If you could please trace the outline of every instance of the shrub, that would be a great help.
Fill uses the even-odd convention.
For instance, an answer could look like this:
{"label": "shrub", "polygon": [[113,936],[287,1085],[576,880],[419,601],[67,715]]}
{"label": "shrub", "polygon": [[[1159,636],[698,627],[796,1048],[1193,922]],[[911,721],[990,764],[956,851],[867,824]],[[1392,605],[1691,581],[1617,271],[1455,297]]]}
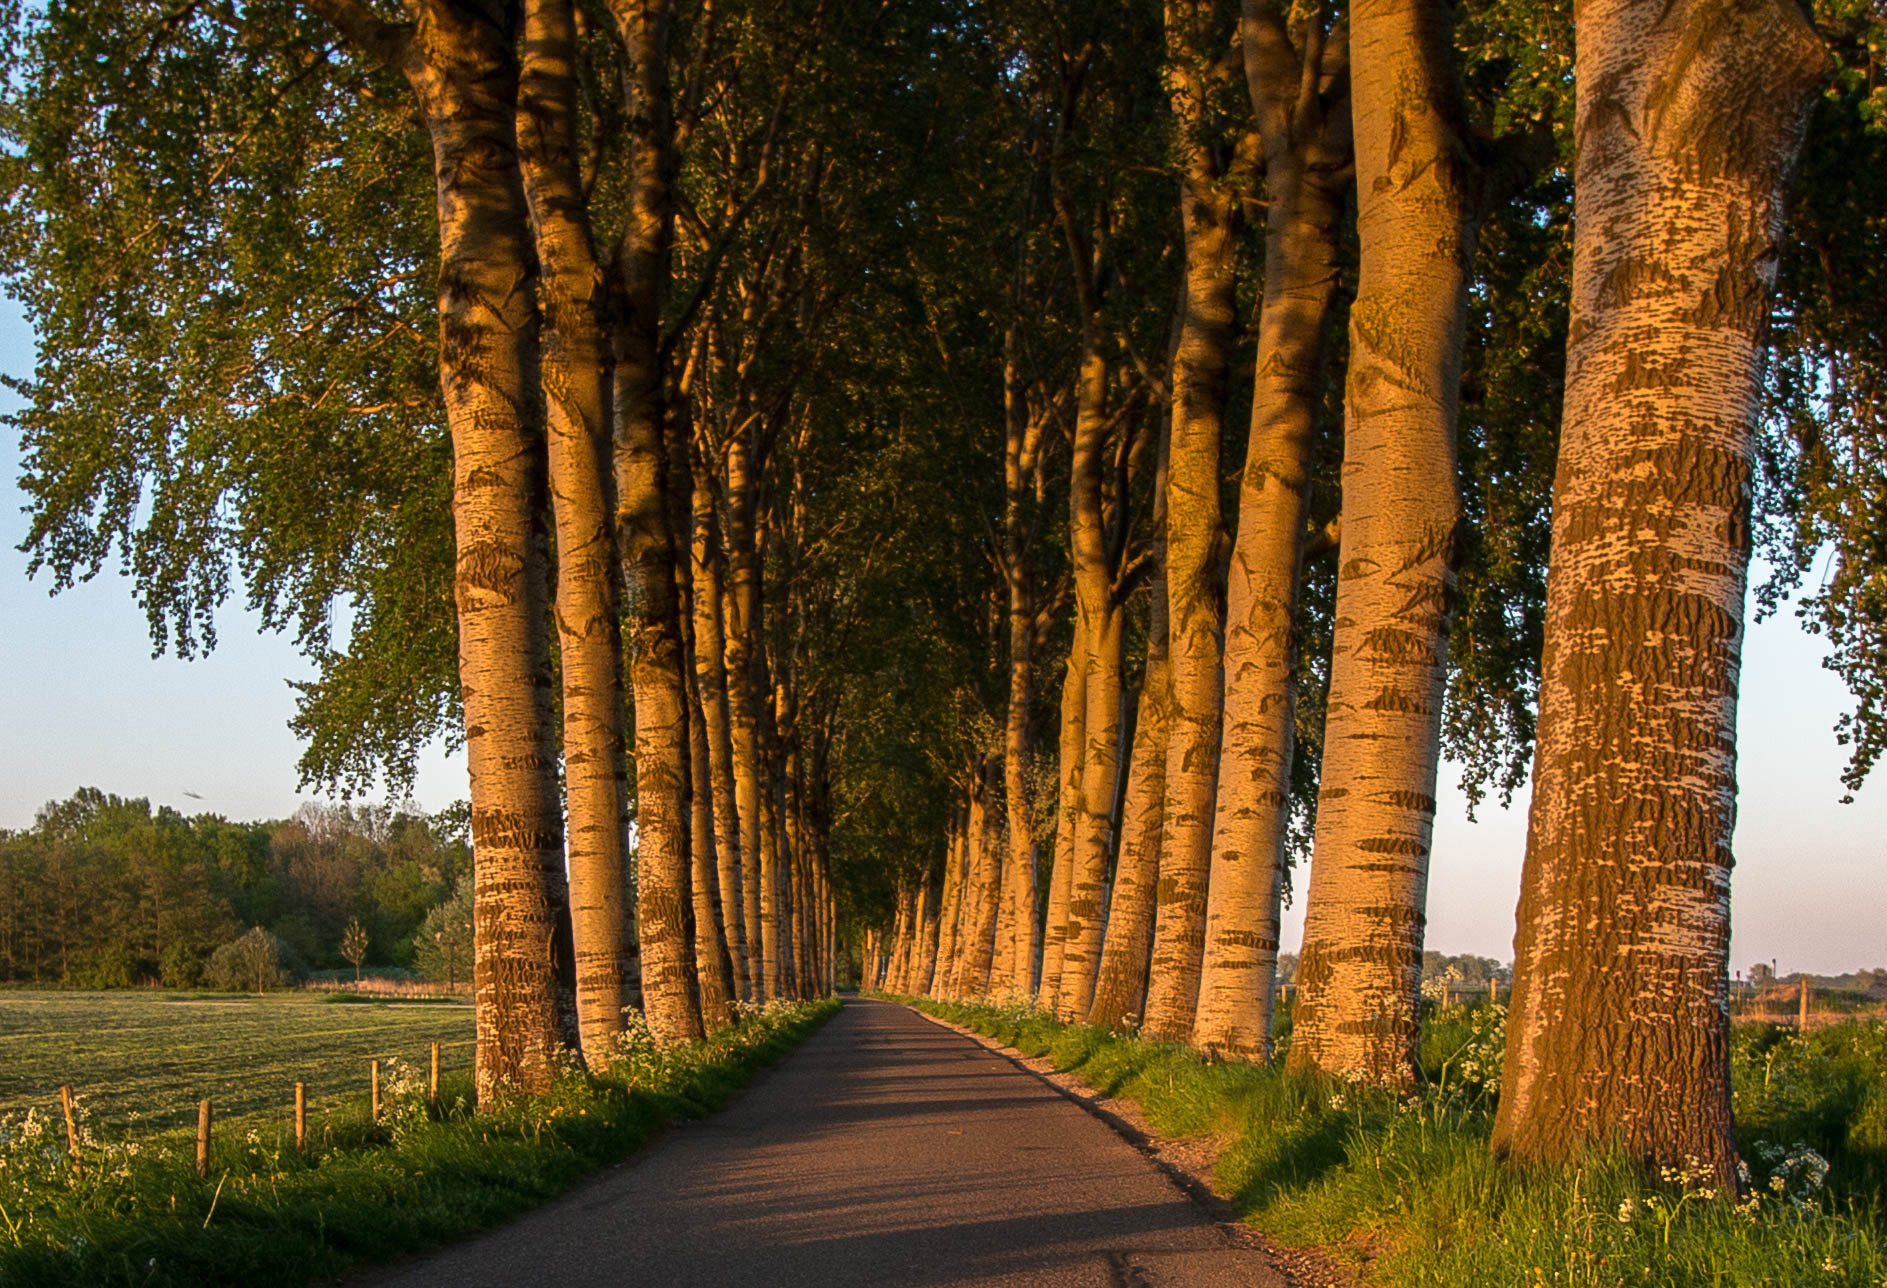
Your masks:
{"label": "shrub", "polygon": [[281,939],[260,927],[255,927],[244,935],[217,948],[210,958],[203,979],[212,988],[224,991],[263,993],[269,989],[287,987],[307,974],[306,969],[298,955]]}

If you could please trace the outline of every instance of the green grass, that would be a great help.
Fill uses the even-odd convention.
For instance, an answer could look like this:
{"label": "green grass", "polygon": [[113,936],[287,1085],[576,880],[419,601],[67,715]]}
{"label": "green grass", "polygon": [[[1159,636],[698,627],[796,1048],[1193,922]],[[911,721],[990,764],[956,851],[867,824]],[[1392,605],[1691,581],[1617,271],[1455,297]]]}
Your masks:
{"label": "green grass", "polygon": [[0,990],[0,1114],[57,1106],[59,1085],[69,1083],[97,1122],[164,1130],[194,1125],[198,1100],[209,1096],[219,1120],[233,1127],[285,1125],[290,1117],[294,1082],[306,1083],[312,1124],[365,1105],[371,1059],[425,1061],[432,1041],[441,1042],[442,1064],[449,1070],[468,1068],[473,1055],[473,1021],[470,1003],[349,1000],[350,994],[274,993],[258,997],[151,991],[85,992]]}
{"label": "green grass", "polygon": [[92,1118],[82,1178],[75,1178],[64,1154],[63,1128],[40,1113],[0,1120],[0,1283],[12,1288],[131,1285],[172,1288],[219,1283],[296,1284],[427,1247],[487,1226],[540,1204],[583,1175],[628,1155],[662,1125],[708,1113],[837,1010],[836,999],[755,1011],[707,1041],[664,1053],[638,1042],[606,1075],[593,1078],[572,1070],[546,1096],[518,1097],[477,1112],[469,1109],[470,1071],[446,1079],[439,1108],[428,1109],[420,1070],[404,1063],[389,1070],[383,1122],[370,1124],[364,1106],[336,1108],[312,1133],[309,1151],[297,1154],[280,1127],[219,1131],[207,1180],[196,1177],[190,1136],[126,1132]]}
{"label": "green grass", "polygon": [[1570,1171],[1524,1171],[1494,1162],[1487,1150],[1498,1068],[1500,1011],[1458,1008],[1431,1018],[1423,1033],[1423,1094],[1403,1101],[1329,1080],[1288,1075],[1276,1067],[1210,1062],[1185,1049],[1058,1022],[1026,1007],[901,1000],[1051,1062],[1105,1094],[1136,1101],[1156,1130],[1167,1136],[1216,1136],[1222,1147],[1215,1180],[1250,1223],[1289,1244],[1326,1247],[1372,1282],[1399,1288],[1460,1288],[1657,1285],[1663,1288],[1882,1288],[1887,1285],[1887,1227],[1882,1218],[1882,1166],[1887,1160],[1887,1031],[1880,1024],[1832,1026],[1807,1035],[1738,1032],[1735,1070],[1741,1145],[1751,1165],[1756,1203],[1706,1197],[1703,1179],[1652,1180],[1613,1158]]}

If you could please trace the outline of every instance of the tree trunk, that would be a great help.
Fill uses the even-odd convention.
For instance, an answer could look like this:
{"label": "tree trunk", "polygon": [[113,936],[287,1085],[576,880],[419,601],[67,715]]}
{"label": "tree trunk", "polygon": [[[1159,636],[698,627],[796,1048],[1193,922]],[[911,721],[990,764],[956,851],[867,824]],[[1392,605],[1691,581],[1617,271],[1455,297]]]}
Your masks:
{"label": "tree trunk", "polygon": [[[1111,828],[1118,767],[1121,716],[1123,617],[1116,599],[1103,510],[1102,477],[1107,434],[1108,363],[1101,355],[1097,336],[1089,334],[1079,378],[1070,506],[1070,536],[1078,625],[1074,636],[1082,645],[1083,743],[1080,787],[1077,796],[1056,1014],[1066,1021],[1085,1017],[1091,1005],[1101,946],[1104,902],[1111,855]],[[1088,330],[1097,330],[1100,320],[1090,319]]]}
{"label": "tree trunk", "polygon": [[[1265,1059],[1269,1054],[1294,751],[1294,621],[1304,542],[1317,416],[1325,394],[1329,338],[1340,273],[1340,237],[1352,161],[1344,28],[1295,49],[1280,16],[1258,0],[1247,0],[1243,42],[1248,84],[1263,144],[1267,201],[1264,287],[1247,455],[1241,482],[1237,534],[1228,576],[1228,620],[1224,659],[1225,710],[1205,926],[1206,943],[1193,1041],[1204,1050],[1232,1058]],[[1301,95],[1307,63],[1321,93]]]}
{"label": "tree trunk", "polygon": [[946,848],[942,889],[940,902],[938,959],[932,982],[931,995],[937,999],[954,999],[964,882],[958,846],[958,831],[953,809],[946,826]]}
{"label": "tree trunk", "polygon": [[621,304],[616,328],[615,363],[617,526],[626,590],[631,683],[635,707],[637,902],[645,1014],[658,1042],[697,1040],[703,1033],[696,972],[688,832],[688,731],[673,540],[667,513],[659,332],[673,210],[671,136],[666,66],[667,0],[610,0],[626,52],[627,146],[631,169],[627,221],[618,256]]}
{"label": "tree trunk", "polygon": [[918,948],[915,971],[910,990],[913,995],[927,995],[930,991],[937,960],[939,925],[939,914],[933,894],[933,885],[927,874],[921,881],[916,909],[916,922],[918,933]]}
{"label": "tree trunk", "polygon": [[980,764],[971,800],[968,827],[969,883],[961,945],[962,965],[958,982],[960,996],[981,997],[988,993],[994,946],[994,932],[1002,879],[1003,837],[990,803],[994,793],[992,765]]}
{"label": "tree trunk", "polygon": [[908,883],[901,883],[897,891],[895,916],[891,942],[890,964],[887,973],[888,986],[894,993],[907,994],[909,990],[910,962],[913,937],[911,931],[913,894]]}
{"label": "tree trunk", "polygon": [[755,486],[749,445],[743,430],[728,444],[726,462],[728,505],[727,540],[729,567],[729,587],[725,659],[731,747],[740,845],[743,862],[742,911],[749,966],[750,994],[757,1000],[768,1000],[766,950],[761,924],[762,896],[761,848],[763,779],[754,680],[754,659],[759,603],[755,562],[753,509]]}
{"label": "tree trunk", "polygon": [[[790,775],[787,752],[792,714],[785,684],[775,684],[768,669],[765,649],[758,651],[766,687],[761,691],[771,696],[763,711],[762,744],[763,762],[769,766],[769,792],[762,816],[769,818],[770,847],[763,837],[762,856],[763,871],[770,869],[779,964],[778,997],[789,998],[797,995],[798,971],[793,872],[797,860],[790,833],[791,815],[788,788]],[[765,933],[765,907],[763,903],[763,938]]]}
{"label": "tree trunk", "polygon": [[1165,585],[1170,623],[1171,725],[1168,736],[1162,835],[1157,863],[1163,936],[1157,1007],[1147,1008],[1153,1034],[1179,1041],[1191,1035],[1199,985],[1221,736],[1223,599],[1219,578],[1221,546],[1220,462],[1229,362],[1235,337],[1235,260],[1238,211],[1223,139],[1216,137],[1214,99],[1224,91],[1218,69],[1224,32],[1215,31],[1218,6],[1170,0],[1166,7],[1168,66],[1180,176],[1180,212],[1185,251],[1184,296],[1171,373],[1170,446],[1165,492]]}
{"label": "tree trunk", "polygon": [[778,803],[768,739],[764,735],[766,721],[762,719],[759,772],[761,776],[759,799],[760,827],[759,850],[760,921],[763,962],[762,991],[767,1001],[786,997],[792,975],[785,955],[791,937],[783,934],[782,906],[783,902],[782,859]]}
{"label": "tree trunk", "polygon": [[1056,846],[1051,873],[1043,937],[1043,955],[1036,1006],[1052,1011],[1059,995],[1063,955],[1067,932],[1067,910],[1074,864],[1074,837],[1080,797],[1084,745],[1086,653],[1081,623],[1077,620],[1062,685],[1058,766],[1059,780]]}
{"label": "tree trunk", "polygon": [[1145,1017],[1149,968],[1154,934],[1156,889],[1161,874],[1167,793],[1168,749],[1173,721],[1173,703],[1167,643],[1165,589],[1162,578],[1154,582],[1146,671],[1138,703],[1123,816],[1123,840],[1114,880],[1095,996],[1087,1022],[1106,1028],[1132,1027]]}
{"label": "tree trunk", "polygon": [[1360,252],[1358,294],[1351,312],[1339,577],[1320,795],[1289,1064],[1397,1088],[1414,1081],[1425,901],[1459,516],[1454,442],[1467,293],[1475,235],[1473,175],[1454,65],[1449,8],[1438,0],[1365,0],[1351,12],[1352,82]]}
{"label": "tree trunk", "polygon": [[426,21],[412,26],[386,24],[348,0],[310,1],[352,44],[403,74],[413,89],[433,146],[440,241],[440,376],[454,459],[455,590],[474,848],[476,1088],[481,1103],[502,1091],[547,1089],[565,1037],[557,968],[570,952],[547,633],[544,445],[536,414],[539,374],[534,252],[516,155],[518,76],[508,30],[442,4],[423,6]]}
{"label": "tree trunk", "polygon": [[1008,847],[997,952],[1007,954],[998,971],[1005,994],[1033,995],[1038,917],[1033,805],[1029,793],[1034,620],[1035,606],[1028,547],[1026,506],[1040,467],[1041,422],[1031,419],[1021,380],[1018,329],[1012,324],[1005,337],[1005,459],[1004,564],[1008,606],[1008,687],[1004,750],[1004,778]]}
{"label": "tree trunk", "polygon": [[719,874],[712,814],[712,786],[708,760],[708,739],[698,686],[691,680],[697,668],[689,667],[688,708],[690,745],[689,766],[691,783],[690,822],[691,886],[695,936],[695,959],[704,1029],[711,1033],[732,1021],[733,988],[732,963],[721,924]]}
{"label": "tree trunk", "polygon": [[1736,1185],[1730,1117],[1728,989],[1729,891],[1735,804],[1735,722],[1750,532],[1752,435],[1762,404],[1758,365],[1786,192],[1826,54],[1797,5],[1771,0],[1739,6],[1700,0],[1664,7],[1586,0],[1578,6],[1576,216],[1566,394],[1555,494],[1540,717],[1505,1066],[1494,1148],[1521,1160],[1562,1162],[1612,1142],[1652,1166],[1709,1165],[1725,1188]]}
{"label": "tree trunk", "polygon": [[601,310],[605,292],[577,167],[576,22],[569,0],[527,0],[518,121],[520,169],[533,223],[546,321],[541,367],[547,419],[550,489],[556,526],[557,564],[556,614],[562,673],[569,876],[576,973],[576,1009],[582,1051],[593,1068],[606,1067],[628,1003],[629,925],[620,652],[606,447],[611,422],[609,359]]}
{"label": "tree trunk", "polygon": [[736,793],[727,686],[725,608],[718,557],[713,482],[705,463],[697,459],[692,491],[693,529],[691,547],[695,673],[706,734],[710,795],[697,801],[697,808],[711,808],[722,922],[738,998],[748,1001],[754,994],[749,968],[743,898],[744,871]]}

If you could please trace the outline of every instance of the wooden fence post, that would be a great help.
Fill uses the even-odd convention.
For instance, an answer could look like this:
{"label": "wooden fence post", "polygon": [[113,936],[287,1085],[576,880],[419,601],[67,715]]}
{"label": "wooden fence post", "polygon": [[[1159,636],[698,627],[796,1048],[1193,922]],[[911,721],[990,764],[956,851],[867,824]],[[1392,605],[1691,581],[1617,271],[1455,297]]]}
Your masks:
{"label": "wooden fence post", "polygon": [[429,1105],[436,1109],[439,1103],[440,1089],[440,1044],[436,1040],[431,1043],[431,1052],[429,1090]]}
{"label": "wooden fence post", "polygon": [[76,1122],[74,1099],[71,1085],[62,1085],[60,1089],[61,1100],[67,1136],[68,1152],[75,1176],[83,1176],[80,1154],[80,1145]]}
{"label": "wooden fence post", "polygon": [[196,1149],[196,1171],[199,1178],[207,1178],[209,1167],[209,1156],[212,1122],[212,1112],[211,1101],[206,1098],[200,1101],[198,1117]]}
{"label": "wooden fence post", "polygon": [[305,1083],[296,1082],[294,1090],[294,1123],[296,1150],[305,1151],[306,1139],[306,1106]]}
{"label": "wooden fence post", "polygon": [[1800,980],[1798,1030],[1805,1033],[1808,1027],[1810,999],[1810,986],[1808,978],[1805,974]]}
{"label": "wooden fence post", "polygon": [[1498,1004],[1499,998],[1499,981],[1498,977],[1490,977],[1489,986],[1489,994],[1490,1004]]}
{"label": "wooden fence post", "polygon": [[379,1122],[381,1115],[381,1091],[380,1064],[379,1060],[372,1060],[371,1065],[371,1120],[375,1125]]}

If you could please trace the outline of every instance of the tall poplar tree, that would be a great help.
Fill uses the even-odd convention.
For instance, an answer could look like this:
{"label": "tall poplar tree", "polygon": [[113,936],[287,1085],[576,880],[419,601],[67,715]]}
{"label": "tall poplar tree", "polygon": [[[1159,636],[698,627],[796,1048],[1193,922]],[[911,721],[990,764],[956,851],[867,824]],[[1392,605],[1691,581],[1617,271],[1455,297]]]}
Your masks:
{"label": "tall poplar tree", "polygon": [[475,1013],[478,1027],[477,1082],[480,1099],[509,1088],[545,1090],[564,1042],[558,973],[569,935],[548,644],[547,487],[538,388],[537,262],[517,158],[518,63],[513,49],[520,13],[428,0],[407,23],[387,23],[353,0],[309,0],[362,54],[398,71],[410,85],[433,146],[439,233],[440,377],[453,444],[460,675],[470,776],[475,881]]}
{"label": "tall poplar tree", "polygon": [[1544,134],[1517,131],[1493,146],[1475,138],[1455,63],[1451,13],[1443,4],[1366,1],[1350,10],[1351,73],[1360,255],[1358,290],[1350,315],[1338,583],[1316,828],[1289,1064],[1396,1086],[1414,1082],[1421,957],[1450,624],[1461,538],[1455,436],[1470,276],[1480,220],[1537,165],[1548,141]]}
{"label": "tall poplar tree", "polygon": [[1237,526],[1228,575],[1224,660],[1224,714],[1197,1017],[1190,1035],[1202,1048],[1229,1056],[1261,1058],[1269,1054],[1273,992],[1296,758],[1299,587],[1304,575],[1310,497],[1339,296],[1346,199],[1353,171],[1347,25],[1321,7],[1294,26],[1268,0],[1245,0],[1240,39],[1245,75],[1263,155],[1266,208],[1264,276],[1248,442],[1239,491]]}
{"label": "tall poplar tree", "polygon": [[1727,1187],[1736,1184],[1730,1117],[1728,983],[1730,843],[1735,819],[1735,722],[1750,534],[1752,436],[1761,407],[1760,354],[1788,187],[1827,54],[1804,14],[1791,0],[1734,7],[1707,0],[1662,7],[1625,0],[1586,0],[1578,7],[1576,205],[1571,326],[1549,580],[1539,736],[1516,945],[1516,975],[1494,1148],[1520,1160],[1565,1161],[1612,1142],[1652,1165],[1704,1161]]}
{"label": "tall poplar tree", "polygon": [[524,0],[517,152],[540,266],[544,319],[541,371],[548,441],[549,488],[556,529],[556,618],[562,686],[563,756],[578,1030],[584,1056],[594,1068],[606,1065],[632,991],[620,641],[609,479],[610,365],[604,314],[608,286],[597,257],[579,166],[578,28],[571,0]]}

